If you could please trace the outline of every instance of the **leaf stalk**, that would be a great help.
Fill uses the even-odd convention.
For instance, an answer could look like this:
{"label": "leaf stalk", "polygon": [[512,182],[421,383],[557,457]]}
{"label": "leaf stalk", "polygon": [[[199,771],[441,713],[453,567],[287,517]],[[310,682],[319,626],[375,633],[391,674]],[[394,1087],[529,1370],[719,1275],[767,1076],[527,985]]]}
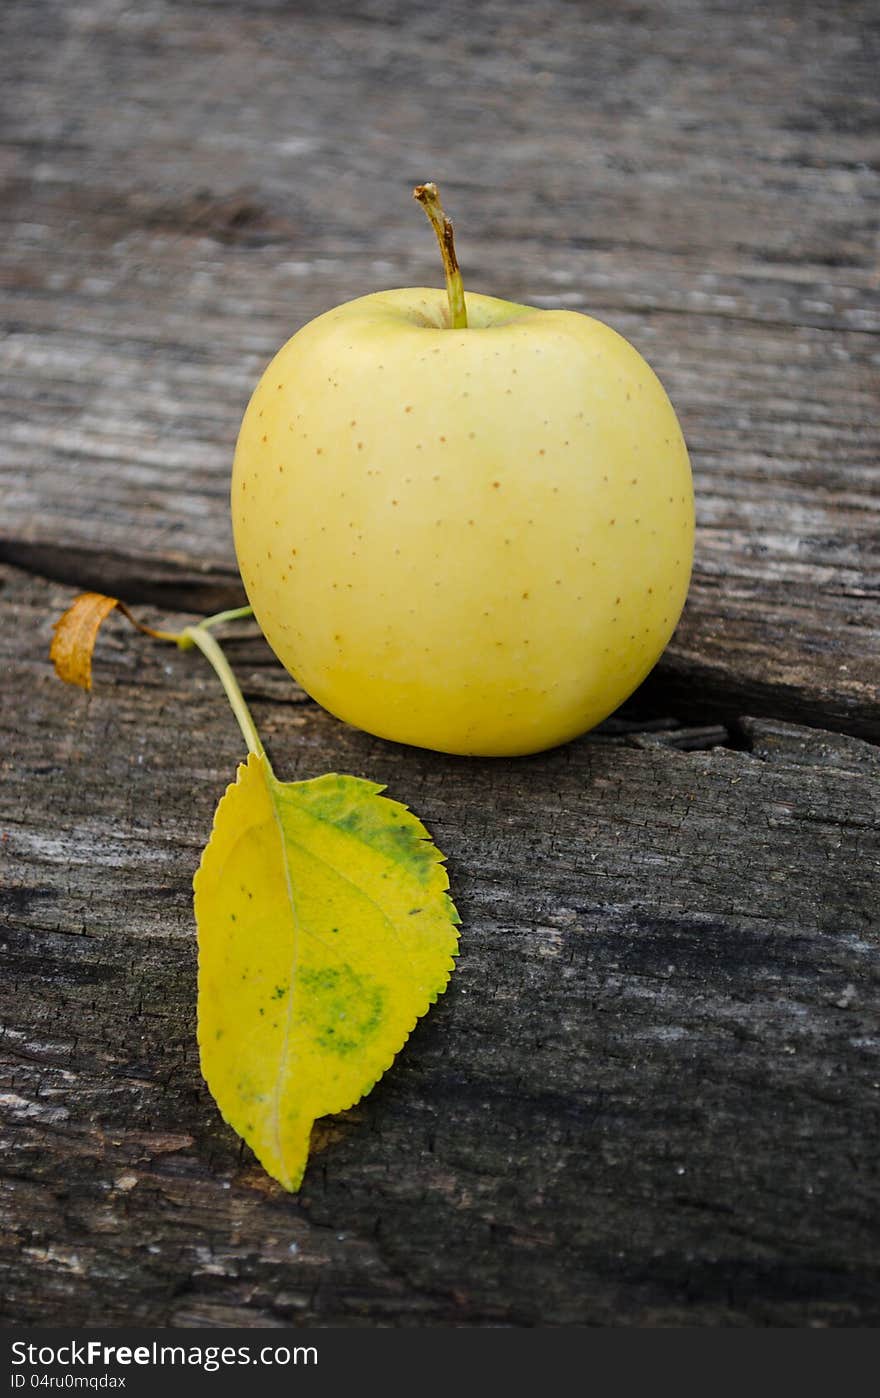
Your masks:
{"label": "leaf stalk", "polygon": [[235,676],[220,646],[207,627],[250,613],[251,608],[241,608],[233,612],[217,614],[196,625],[187,628],[175,638],[180,646],[185,641],[199,649],[212,666],[220,681],[237,721],[249,751],[263,758],[271,774],[271,765],[251,714]]}

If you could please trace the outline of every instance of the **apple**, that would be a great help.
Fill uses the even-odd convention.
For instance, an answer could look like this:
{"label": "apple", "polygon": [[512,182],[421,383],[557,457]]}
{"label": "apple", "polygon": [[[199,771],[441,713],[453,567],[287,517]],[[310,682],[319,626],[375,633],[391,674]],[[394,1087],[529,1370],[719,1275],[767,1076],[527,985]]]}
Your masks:
{"label": "apple", "polygon": [[376,292],[332,309],[300,329],[273,358],[249,401],[237,442],[231,487],[234,539],[243,582],[261,628],[282,663],[309,694],[335,716],[383,738],[457,754],[518,756],[552,747],[587,731],[620,705],[654,666],[674,630],[686,597],[693,554],[694,510],[689,458],[675,413],[656,375],[632,345],[602,322],[577,312],[534,308],[463,291],[450,227],[433,184],[415,190],[438,233],[446,271],[446,291],[416,287]]}

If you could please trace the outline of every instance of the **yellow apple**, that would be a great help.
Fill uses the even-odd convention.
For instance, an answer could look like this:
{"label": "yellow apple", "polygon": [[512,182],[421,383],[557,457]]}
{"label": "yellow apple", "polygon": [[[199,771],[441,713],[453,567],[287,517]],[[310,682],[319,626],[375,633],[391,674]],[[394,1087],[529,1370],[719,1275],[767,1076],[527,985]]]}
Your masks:
{"label": "yellow apple", "polygon": [[242,578],[259,624],[280,660],[311,696],[337,717],[384,738],[458,754],[515,755],[546,749],[583,733],[618,707],[653,667],[673,632],[686,597],[692,563],[694,515],[689,459],[674,409],[656,376],[632,345],[605,324],[577,312],[537,309],[469,293],[455,305],[448,262],[446,292],[421,288],[377,292],[335,308],[304,326],[277,354],[260,380],[244,416],[235,455],[232,489],[234,537]]}

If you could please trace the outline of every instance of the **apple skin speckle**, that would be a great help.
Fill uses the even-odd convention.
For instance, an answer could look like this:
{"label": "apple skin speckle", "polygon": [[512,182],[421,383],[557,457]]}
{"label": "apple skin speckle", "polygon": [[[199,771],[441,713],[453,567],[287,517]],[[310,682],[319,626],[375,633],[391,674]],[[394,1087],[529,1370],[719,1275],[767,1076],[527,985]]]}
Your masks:
{"label": "apple skin speckle", "polygon": [[671,404],[651,369],[632,346],[602,323],[574,312],[538,310],[467,293],[468,330],[444,329],[445,293],[416,288],[366,296],[309,323],[280,350],[256,389],[241,426],[233,471],[232,510],[236,549],[249,597],[270,645],[311,695],[337,716],[381,737],[455,753],[510,756],[554,746],[592,727],[620,704],[652,668],[668,641],[686,598],[693,551],[693,496],[687,451]]}

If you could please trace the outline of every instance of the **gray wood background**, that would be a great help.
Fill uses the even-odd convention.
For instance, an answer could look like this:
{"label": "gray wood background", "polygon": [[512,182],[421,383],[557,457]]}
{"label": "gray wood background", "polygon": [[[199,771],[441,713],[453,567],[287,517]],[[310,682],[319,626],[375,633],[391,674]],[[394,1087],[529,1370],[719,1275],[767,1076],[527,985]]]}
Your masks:
{"label": "gray wood background", "polygon": [[[2,954],[0,1300],[4,1322],[193,1325],[861,1325],[880,1321],[878,926],[878,289],[877,249],[880,18],[876,4],[675,0],[454,4],[353,0],[347,4],[21,0],[2,6],[2,217],[0,915]],[[460,761],[380,742],[336,723],[299,692],[253,634],[229,645],[279,774],[295,779],[337,769],[380,780],[421,815],[446,853],[464,926],[459,973],[370,1098],[320,1127],[302,1194],[285,1196],[222,1123],[200,1079],[194,1036],[195,947],[189,884],[218,799],[243,749],[221,691],[199,658],[158,648],[111,620],[99,645],[91,696],[62,688],[46,661],[52,621],[78,588],[95,585],[174,623],[241,599],[226,509],[232,445],[249,392],[272,352],[312,315],[371,289],[439,282],[436,250],[409,188],[430,177],[442,185],[470,289],[595,314],[629,337],[657,369],[679,412],[694,462],[699,527],[693,589],[674,643],[640,694],[598,732],[553,753],[522,761]]]}

